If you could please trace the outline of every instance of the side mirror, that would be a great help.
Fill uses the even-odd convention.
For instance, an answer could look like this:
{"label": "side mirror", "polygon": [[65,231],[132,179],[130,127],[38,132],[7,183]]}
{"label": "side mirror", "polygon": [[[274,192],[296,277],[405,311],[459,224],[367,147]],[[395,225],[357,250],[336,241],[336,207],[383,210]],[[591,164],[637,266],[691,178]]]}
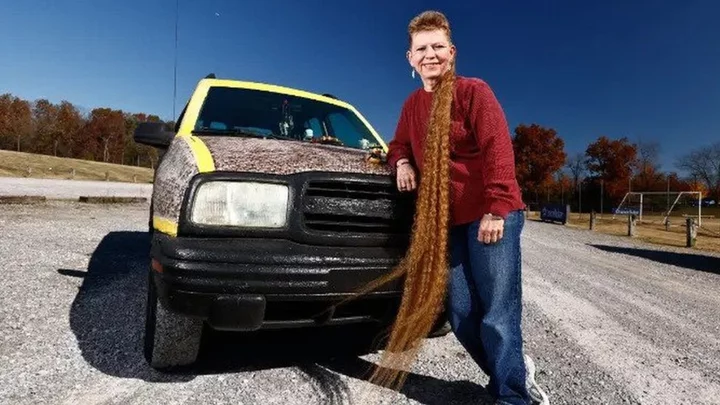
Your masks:
{"label": "side mirror", "polygon": [[134,134],[134,140],[136,143],[143,144],[159,148],[167,148],[172,141],[176,134],[175,132],[167,130],[167,124],[160,122],[140,122],[136,128]]}

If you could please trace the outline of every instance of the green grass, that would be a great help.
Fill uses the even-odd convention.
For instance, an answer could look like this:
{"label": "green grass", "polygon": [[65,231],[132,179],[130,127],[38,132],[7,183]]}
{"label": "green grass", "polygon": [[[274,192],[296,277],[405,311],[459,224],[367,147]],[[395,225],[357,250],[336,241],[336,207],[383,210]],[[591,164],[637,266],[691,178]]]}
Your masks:
{"label": "green grass", "polygon": [[124,182],[152,183],[153,175],[153,169],[146,168],[68,158],[63,158],[45,155],[0,150],[0,177],[18,177],[52,179],[101,180]]}

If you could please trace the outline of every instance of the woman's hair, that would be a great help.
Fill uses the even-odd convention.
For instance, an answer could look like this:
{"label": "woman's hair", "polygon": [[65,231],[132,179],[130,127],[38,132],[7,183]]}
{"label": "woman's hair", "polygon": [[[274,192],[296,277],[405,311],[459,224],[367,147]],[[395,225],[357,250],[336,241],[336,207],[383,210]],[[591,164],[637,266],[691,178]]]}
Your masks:
{"label": "woman's hair", "polygon": [[449,41],[451,38],[451,31],[448,19],[446,17],[442,12],[432,11],[426,11],[414,17],[410,22],[408,26],[408,36],[409,44],[412,44],[413,38],[414,35],[419,32],[426,31],[441,30],[445,32]]}
{"label": "woman's hair", "polygon": [[[455,68],[451,60],[450,68],[435,85],[430,118],[423,156],[423,173],[418,192],[414,222],[408,251],[396,268],[386,275],[369,283],[358,294],[363,294],[393,280],[405,277],[403,294],[398,313],[389,335],[386,349],[383,354],[380,363],[370,378],[372,383],[396,389],[403,385],[423,339],[429,334],[444,306],[448,276],[448,237],[450,188],[449,163],[449,136],[451,120],[451,110],[454,92]],[[408,27],[410,39],[416,32],[439,29],[444,30],[450,39],[450,30],[448,21],[443,14],[433,11],[427,11],[413,18]]]}

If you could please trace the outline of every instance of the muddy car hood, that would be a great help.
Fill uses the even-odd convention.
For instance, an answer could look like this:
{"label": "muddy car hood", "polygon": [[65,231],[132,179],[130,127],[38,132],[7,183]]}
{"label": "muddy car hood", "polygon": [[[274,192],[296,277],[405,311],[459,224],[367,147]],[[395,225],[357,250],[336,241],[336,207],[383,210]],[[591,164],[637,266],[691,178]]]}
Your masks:
{"label": "muddy car hood", "polygon": [[232,171],[255,172],[284,175],[307,171],[319,171],[387,175],[391,174],[386,165],[373,164],[367,161],[368,152],[350,148],[293,141],[271,139],[227,137],[199,136],[212,154],[216,171]]}
{"label": "muddy car hood", "polygon": [[[343,147],[270,139],[210,136],[200,136],[202,142],[210,153],[215,171],[232,172],[248,172],[284,175],[310,171],[349,173],[389,176],[391,172],[386,164],[378,164],[367,161],[368,153],[360,150]],[[183,199],[190,181],[199,172],[195,155],[187,137],[179,137],[173,140],[155,173],[155,180],[153,190],[153,227],[171,235],[176,232]]]}

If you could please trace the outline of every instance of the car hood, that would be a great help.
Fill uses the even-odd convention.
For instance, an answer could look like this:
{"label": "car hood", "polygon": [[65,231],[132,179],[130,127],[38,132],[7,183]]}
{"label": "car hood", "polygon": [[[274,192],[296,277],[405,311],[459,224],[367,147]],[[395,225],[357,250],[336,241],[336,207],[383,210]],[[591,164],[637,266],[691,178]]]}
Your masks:
{"label": "car hood", "polygon": [[211,154],[217,171],[231,171],[254,172],[283,175],[311,171],[318,171],[386,175],[391,173],[387,165],[367,162],[368,152],[350,148],[330,145],[315,144],[297,141],[240,137],[216,136],[197,136],[205,143]]}

